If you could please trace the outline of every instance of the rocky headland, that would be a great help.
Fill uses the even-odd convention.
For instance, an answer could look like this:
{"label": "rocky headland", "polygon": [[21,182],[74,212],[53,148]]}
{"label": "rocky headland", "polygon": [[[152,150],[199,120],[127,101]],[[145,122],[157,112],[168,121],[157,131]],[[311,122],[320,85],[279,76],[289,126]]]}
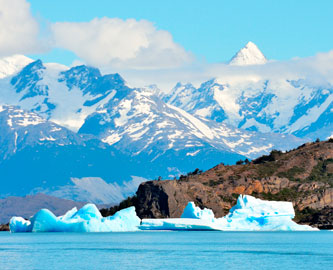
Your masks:
{"label": "rocky headland", "polygon": [[139,187],[135,196],[124,201],[120,206],[106,210],[102,213],[107,215],[125,206],[134,205],[140,218],[179,218],[188,201],[193,201],[202,208],[209,208],[213,210],[216,217],[224,216],[235,203],[239,194],[246,194],[267,200],[289,201],[293,203],[296,212],[295,221],[304,224],[308,224],[323,229],[333,229],[333,139],[321,142],[308,143],[290,151],[284,152],[274,150],[269,154],[251,161],[246,160],[237,162],[237,165],[227,166],[222,163],[204,172],[197,170],[182,176],[174,180],[150,181],[142,183]]}

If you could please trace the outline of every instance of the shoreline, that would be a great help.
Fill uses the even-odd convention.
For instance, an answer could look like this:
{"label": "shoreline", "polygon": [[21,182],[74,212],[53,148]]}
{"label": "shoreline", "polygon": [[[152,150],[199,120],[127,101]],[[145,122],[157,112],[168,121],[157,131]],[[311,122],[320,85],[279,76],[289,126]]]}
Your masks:
{"label": "shoreline", "polygon": [[0,231],[10,231],[9,228],[9,223],[5,224],[0,224]]}

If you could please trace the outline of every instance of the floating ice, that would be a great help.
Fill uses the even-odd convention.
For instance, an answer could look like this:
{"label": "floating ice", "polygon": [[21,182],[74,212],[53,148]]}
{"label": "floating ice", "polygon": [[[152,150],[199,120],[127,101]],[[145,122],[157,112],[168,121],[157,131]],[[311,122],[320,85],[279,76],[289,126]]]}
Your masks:
{"label": "floating ice", "polygon": [[141,223],[140,229],[147,230],[211,230],[234,231],[274,231],[278,230],[283,231],[294,231],[298,230],[303,231],[316,229],[306,225],[300,225],[291,220],[295,215],[292,203],[288,202],[266,201],[258,199],[248,195],[240,195],[235,206],[230,210],[229,214],[221,218],[215,218],[213,212],[209,209],[201,209],[195,206],[193,202],[189,202],[184,211],[181,219],[143,219]]}
{"label": "floating ice", "polygon": [[143,219],[139,228],[142,230],[220,230],[220,228],[216,222],[215,223],[216,220],[207,219],[187,218],[167,218],[165,219]]}
{"label": "floating ice", "polygon": [[247,195],[240,195],[238,198],[237,203],[234,207],[230,209],[229,214],[224,217],[216,219],[216,221],[221,229],[221,230],[240,231],[297,231],[316,230],[316,229],[306,225],[300,225],[293,221],[295,214],[293,206],[291,202],[270,201],[266,201]]}
{"label": "floating ice", "polygon": [[64,215],[57,218],[50,210],[43,209],[36,213],[31,219],[31,221],[27,221],[20,217],[13,217],[10,221],[10,228],[11,232],[108,232],[131,231],[137,231],[140,224],[140,220],[137,216],[134,207],[130,207],[119,211],[114,215],[109,217],[104,218],[94,204],[87,204],[78,211],[75,207]]}
{"label": "floating ice", "polygon": [[215,217],[213,211],[210,209],[205,208],[203,210],[198,207],[195,206],[194,202],[189,202],[185,208],[181,216],[181,218],[188,218],[201,219],[210,220],[214,220]]}
{"label": "floating ice", "polygon": [[31,222],[21,217],[12,217],[10,221],[10,228],[11,232],[31,232]]}
{"label": "floating ice", "polygon": [[11,232],[112,232],[146,230],[210,230],[233,231],[270,231],[277,230],[292,231],[299,230],[303,231],[316,229],[306,225],[300,225],[291,220],[295,215],[292,203],[288,202],[264,201],[248,195],[240,195],[235,206],[229,212],[229,214],[221,218],[215,218],[211,209],[201,209],[195,206],[194,202],[189,202],[180,218],[154,219],[143,219],[142,221],[137,217],[134,206],[118,211],[115,215],[108,217],[103,217],[94,204],[88,204],[79,210],[74,208],[62,216],[57,217],[47,209],[43,209],[38,212],[28,221],[20,217],[13,217],[10,221],[10,228]]}

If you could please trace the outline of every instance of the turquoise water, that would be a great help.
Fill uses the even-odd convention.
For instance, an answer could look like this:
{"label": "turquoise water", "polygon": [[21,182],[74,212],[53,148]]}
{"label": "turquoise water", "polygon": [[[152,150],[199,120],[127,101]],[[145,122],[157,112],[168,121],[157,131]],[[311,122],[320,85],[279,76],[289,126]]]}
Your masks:
{"label": "turquoise water", "polygon": [[280,269],[286,270],[293,269],[333,269],[333,232],[218,232],[200,231],[194,232],[185,231],[181,232],[147,232],[125,233],[44,233],[34,234],[30,233],[12,234],[5,232],[0,233],[0,270],[24,269],[28,270],[39,269],[44,270],[63,269],[78,270],[83,269],[102,270],[113,269],[119,270],[126,269],[170,269],[174,270],[187,269]]}

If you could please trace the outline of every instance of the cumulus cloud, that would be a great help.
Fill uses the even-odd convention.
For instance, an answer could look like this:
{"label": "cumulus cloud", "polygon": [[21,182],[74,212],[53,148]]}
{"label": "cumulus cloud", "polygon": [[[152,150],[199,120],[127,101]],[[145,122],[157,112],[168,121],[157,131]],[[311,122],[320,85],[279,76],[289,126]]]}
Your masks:
{"label": "cumulus cloud", "polygon": [[39,26],[37,22],[30,12],[30,4],[23,0],[0,0],[0,57],[16,54],[32,53],[37,52],[40,48],[38,40],[39,30]]}
{"label": "cumulus cloud", "polygon": [[151,22],[144,20],[139,21],[132,19],[123,20],[116,18],[105,18],[96,18],[89,22],[59,22],[52,25],[52,30],[56,46],[70,50],[89,64],[97,66],[110,66],[114,68],[139,69],[174,68],[189,62],[192,60],[192,56],[179,45],[174,42],[170,33],[162,30],[158,30]]}

